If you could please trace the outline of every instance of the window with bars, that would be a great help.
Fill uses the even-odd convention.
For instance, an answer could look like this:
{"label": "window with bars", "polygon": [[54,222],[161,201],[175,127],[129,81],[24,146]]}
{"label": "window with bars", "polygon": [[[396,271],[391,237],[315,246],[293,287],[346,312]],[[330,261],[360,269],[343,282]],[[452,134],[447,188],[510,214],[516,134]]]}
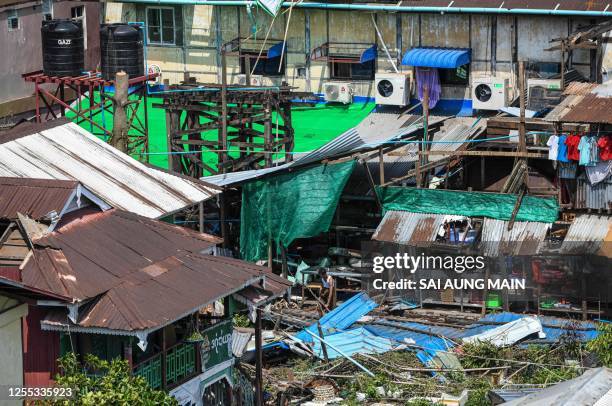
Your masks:
{"label": "window with bars", "polygon": [[148,42],[152,44],[175,45],[175,16],[173,8],[155,7],[157,8],[147,8],[147,28]]}

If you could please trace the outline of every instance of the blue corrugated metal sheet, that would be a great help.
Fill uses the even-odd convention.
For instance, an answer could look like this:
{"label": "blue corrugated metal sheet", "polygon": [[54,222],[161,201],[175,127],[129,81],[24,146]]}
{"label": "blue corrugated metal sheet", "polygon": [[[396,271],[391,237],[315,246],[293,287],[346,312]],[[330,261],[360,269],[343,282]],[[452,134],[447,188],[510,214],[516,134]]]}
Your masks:
{"label": "blue corrugated metal sheet", "polygon": [[449,69],[456,68],[462,65],[469,63],[471,54],[470,49],[456,48],[434,48],[414,48],[406,52],[402,59],[402,65],[420,67],[443,68]]}
{"label": "blue corrugated metal sheet", "polygon": [[[319,322],[324,335],[326,336],[335,332],[348,329],[353,324],[362,317],[378,306],[366,293],[362,292],[355,295],[333,310],[322,317]],[[294,336],[304,342],[310,343],[314,340],[312,336],[303,330]],[[316,335],[319,335],[316,322],[305,329]]]}
{"label": "blue corrugated metal sheet", "polygon": [[393,340],[399,344],[407,344],[406,340],[414,340],[415,344],[418,348],[416,355],[419,360],[426,366],[430,366],[437,353],[441,351],[446,352],[455,345],[452,341],[424,333],[420,333],[390,326],[384,325],[374,324],[365,326],[366,330],[375,335]]}
{"label": "blue corrugated metal sheet", "polygon": [[[392,340],[372,334],[364,327],[357,328],[325,336],[324,341],[329,344],[326,348],[329,360],[341,357],[343,356],[332,347],[339,349],[345,355],[350,356],[354,354],[378,354],[393,350],[398,344]],[[320,340],[314,339],[313,353],[320,359],[324,358]]]}
{"label": "blue corrugated metal sheet", "polygon": [[[546,334],[546,338],[542,339],[535,338],[524,341],[520,344],[526,345],[531,344],[548,344],[557,342],[565,334],[572,330],[574,330],[581,341],[585,342],[593,339],[598,336],[597,326],[591,322],[564,319],[547,316],[538,316],[543,326],[544,333]],[[462,332],[461,337],[469,337],[495,328],[502,324],[508,323],[520,319],[526,315],[505,312],[497,314],[488,314]]]}

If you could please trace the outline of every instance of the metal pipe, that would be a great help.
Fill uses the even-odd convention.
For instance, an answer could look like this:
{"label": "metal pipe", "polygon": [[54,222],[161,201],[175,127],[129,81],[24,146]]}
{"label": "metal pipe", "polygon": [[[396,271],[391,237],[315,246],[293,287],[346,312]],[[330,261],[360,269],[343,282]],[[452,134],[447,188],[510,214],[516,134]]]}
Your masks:
{"label": "metal pipe", "polygon": [[[469,7],[440,7],[404,6],[382,5],[358,4],[325,3],[317,2],[301,2],[297,4],[290,2],[283,2],[282,7],[293,7],[323,9],[349,10],[372,11],[379,11],[398,12],[455,14],[460,13],[508,14],[531,15],[572,16],[607,17],[612,17],[612,11],[588,11],[548,9],[520,9]],[[161,4],[188,5],[207,5],[230,6],[244,6],[257,4],[253,1],[245,0],[232,0],[228,1],[218,0],[157,0],[156,3]],[[119,2],[132,3],[151,3],[151,0],[119,0]]]}

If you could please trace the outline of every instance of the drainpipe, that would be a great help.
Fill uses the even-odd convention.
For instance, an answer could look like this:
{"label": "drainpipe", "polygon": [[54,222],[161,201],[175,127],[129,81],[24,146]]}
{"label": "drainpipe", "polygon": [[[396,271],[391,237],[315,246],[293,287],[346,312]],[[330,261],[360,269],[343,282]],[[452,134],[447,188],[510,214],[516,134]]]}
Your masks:
{"label": "drainpipe", "polygon": [[[289,2],[285,2],[281,5],[287,8],[292,6],[302,8],[369,11],[405,12],[420,13],[439,13],[460,14],[464,13],[474,14],[478,13],[491,14],[509,14],[532,15],[600,17],[612,17],[612,11],[584,11],[549,9],[520,9],[469,7],[422,7],[382,5],[356,4],[323,3],[317,2],[303,2],[296,4]],[[243,0],[232,0],[228,1],[218,0],[157,0],[156,4],[197,5],[241,6],[257,4],[253,1]],[[121,0],[118,2],[133,3],[142,3],[151,4],[150,0]]]}

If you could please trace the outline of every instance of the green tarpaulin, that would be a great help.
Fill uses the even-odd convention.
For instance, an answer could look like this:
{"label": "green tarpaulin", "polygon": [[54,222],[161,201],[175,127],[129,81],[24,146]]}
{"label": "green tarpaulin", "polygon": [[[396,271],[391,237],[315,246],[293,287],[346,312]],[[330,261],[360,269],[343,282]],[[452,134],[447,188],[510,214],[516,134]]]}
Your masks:
{"label": "green tarpaulin", "polygon": [[[518,197],[514,195],[493,193],[411,188],[399,187],[377,187],[377,193],[383,206],[383,211],[393,210],[406,211],[420,213],[459,215],[470,217],[485,217],[502,220],[510,220]],[[526,195],[523,199],[515,220],[520,221],[531,221],[551,223],[557,220],[559,208],[556,198],[540,198]]]}
{"label": "green tarpaulin", "polygon": [[328,230],[335,212],[341,193],[355,165],[355,161],[318,166],[247,183],[243,187],[242,196],[240,246],[242,258],[251,262],[268,257],[268,239],[273,240],[277,245],[281,243],[286,246],[296,239],[315,236]]}

